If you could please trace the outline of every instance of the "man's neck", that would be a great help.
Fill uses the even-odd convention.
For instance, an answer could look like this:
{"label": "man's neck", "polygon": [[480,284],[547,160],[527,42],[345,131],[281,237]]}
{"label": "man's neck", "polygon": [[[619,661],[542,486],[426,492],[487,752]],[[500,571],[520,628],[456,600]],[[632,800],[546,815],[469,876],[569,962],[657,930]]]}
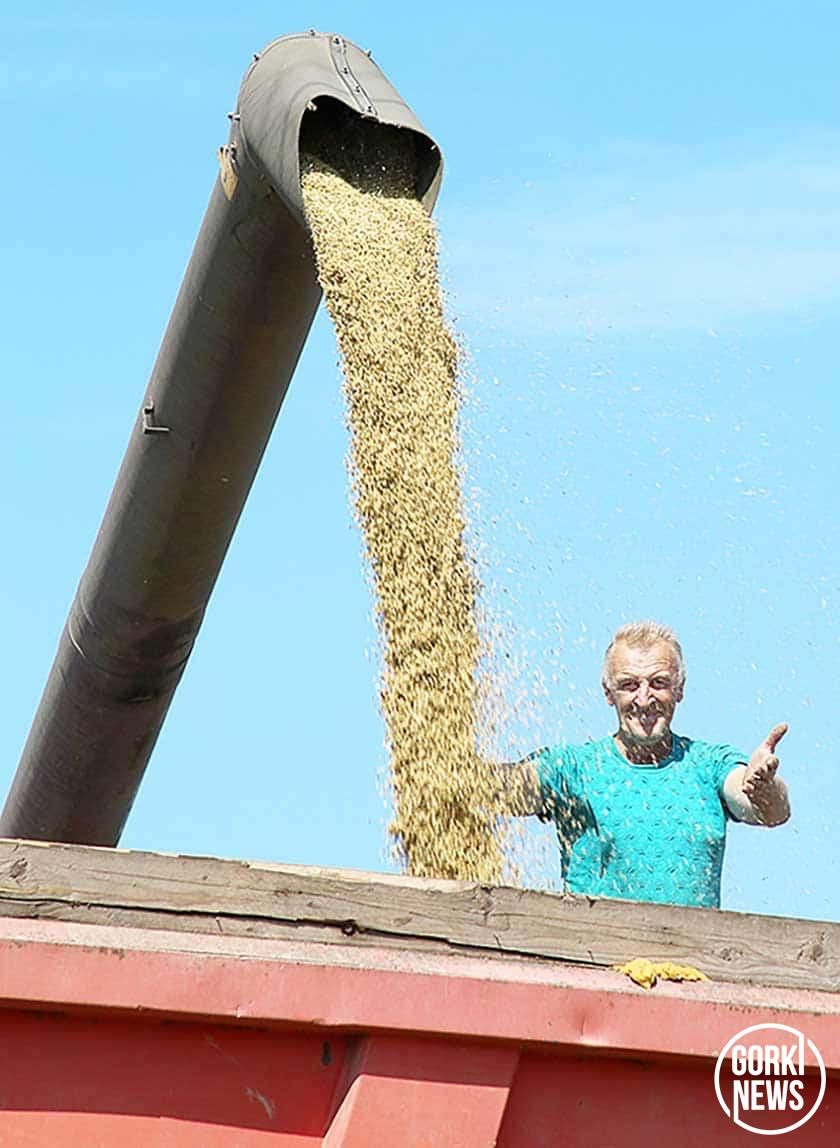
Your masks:
{"label": "man's neck", "polygon": [[664,760],[670,755],[672,748],[672,735],[670,731],[661,741],[647,745],[640,745],[630,740],[625,740],[623,731],[619,730],[614,736],[614,741],[620,753],[630,762],[634,764],[657,764]]}

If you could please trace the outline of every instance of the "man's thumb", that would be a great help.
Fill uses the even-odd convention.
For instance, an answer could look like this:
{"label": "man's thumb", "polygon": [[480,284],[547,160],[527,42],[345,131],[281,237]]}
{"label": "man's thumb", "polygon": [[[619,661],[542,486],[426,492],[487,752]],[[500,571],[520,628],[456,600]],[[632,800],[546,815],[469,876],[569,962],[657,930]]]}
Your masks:
{"label": "man's thumb", "polygon": [[768,735],[765,741],[765,745],[772,754],[776,747],[789,728],[788,723],[780,723],[773,728]]}

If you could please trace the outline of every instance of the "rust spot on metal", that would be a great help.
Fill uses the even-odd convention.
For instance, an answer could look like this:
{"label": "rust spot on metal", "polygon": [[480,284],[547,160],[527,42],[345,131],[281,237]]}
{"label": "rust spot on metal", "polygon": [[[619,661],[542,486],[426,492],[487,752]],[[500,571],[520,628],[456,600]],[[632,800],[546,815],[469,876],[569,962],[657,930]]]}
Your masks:
{"label": "rust spot on metal", "polygon": [[126,954],[124,949],[120,948],[114,948],[106,946],[98,946],[98,952],[108,955],[115,956],[120,960],[125,959]]}

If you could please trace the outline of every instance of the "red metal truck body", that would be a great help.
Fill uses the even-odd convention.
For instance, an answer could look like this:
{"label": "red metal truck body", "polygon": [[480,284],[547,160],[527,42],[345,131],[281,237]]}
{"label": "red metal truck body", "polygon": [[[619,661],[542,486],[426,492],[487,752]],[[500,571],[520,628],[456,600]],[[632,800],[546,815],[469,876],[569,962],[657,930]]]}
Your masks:
{"label": "red metal truck body", "polygon": [[[784,1145],[835,1145],[840,1127],[840,997],[826,990],[728,982],[661,983],[648,992],[610,968],[448,945],[370,938],[360,945],[364,926],[332,921],[332,941],[244,935],[224,907],[215,924],[204,912],[187,931],[191,901],[177,886],[178,858],[168,858],[181,907],[162,910],[153,893],[146,909],[137,888],[125,900],[139,925],[91,921],[103,909],[56,888],[56,877],[36,876],[15,900],[12,853],[3,865],[2,895],[15,915],[0,918],[0,1144],[192,1148],[221,1146],[403,1148],[560,1148],[649,1145],[661,1138],[680,1147],[760,1143],[726,1116],[714,1093],[716,1055],[737,1032],[760,1022],[788,1024],[805,1032],[821,1053],[827,1069],[827,1090],[813,1118],[785,1138]],[[92,853],[107,868],[109,851],[52,846],[75,856]],[[808,1079],[818,1079],[812,1057]],[[363,895],[374,897],[373,878]]]}

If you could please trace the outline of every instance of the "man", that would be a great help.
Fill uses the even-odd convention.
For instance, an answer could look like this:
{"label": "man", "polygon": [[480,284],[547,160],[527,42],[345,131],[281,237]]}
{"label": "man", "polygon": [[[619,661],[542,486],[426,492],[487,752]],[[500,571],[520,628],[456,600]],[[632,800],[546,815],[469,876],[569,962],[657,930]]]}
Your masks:
{"label": "man", "polygon": [[790,817],[787,788],[777,773],[776,747],[789,727],[777,724],[749,757],[729,745],[714,745],[674,734],[670,728],[674,712],[683,695],[685,672],[680,644],[671,629],[654,622],[636,622],[619,628],[607,650],[601,675],[606,702],[616,710],[618,729],[611,737],[583,745],[551,747],[505,769],[504,790],[509,809],[516,815],[533,814],[556,823],[564,879],[572,892],[645,901],[718,907],[727,818],[762,826],[779,826]]}

